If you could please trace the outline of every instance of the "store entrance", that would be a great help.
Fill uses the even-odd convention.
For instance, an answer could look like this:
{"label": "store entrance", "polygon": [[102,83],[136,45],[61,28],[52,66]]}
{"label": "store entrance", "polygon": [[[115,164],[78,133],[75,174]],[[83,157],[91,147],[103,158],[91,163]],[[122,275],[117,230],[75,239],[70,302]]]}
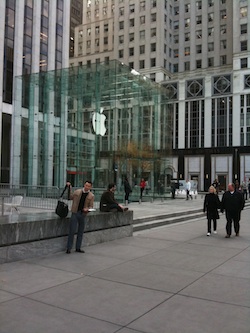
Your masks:
{"label": "store entrance", "polygon": [[226,191],[227,189],[227,175],[223,174],[225,175],[218,175],[218,181],[220,185],[219,186],[219,191]]}

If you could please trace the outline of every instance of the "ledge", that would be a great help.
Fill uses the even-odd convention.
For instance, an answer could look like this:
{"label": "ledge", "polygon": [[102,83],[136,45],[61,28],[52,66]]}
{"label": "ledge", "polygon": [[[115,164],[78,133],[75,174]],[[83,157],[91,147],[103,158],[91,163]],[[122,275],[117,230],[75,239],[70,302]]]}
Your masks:
{"label": "ledge", "polygon": [[[64,219],[60,219],[55,213],[40,213],[38,214],[19,214],[5,216],[0,219],[0,263],[24,259],[40,255],[64,251],[66,247],[70,216]],[[84,235],[83,246],[91,245],[124,237],[132,236],[133,232],[133,211],[129,211],[122,213],[112,213],[92,212],[87,215]]]}

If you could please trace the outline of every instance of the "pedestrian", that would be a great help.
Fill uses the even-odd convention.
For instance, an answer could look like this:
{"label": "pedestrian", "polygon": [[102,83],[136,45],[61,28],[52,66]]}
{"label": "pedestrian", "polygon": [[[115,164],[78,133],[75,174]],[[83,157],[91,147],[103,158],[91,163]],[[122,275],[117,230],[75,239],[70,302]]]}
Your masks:
{"label": "pedestrian", "polygon": [[250,179],[249,177],[248,186],[248,197],[250,200]]}
{"label": "pedestrian", "polygon": [[217,195],[219,193],[219,189],[220,183],[219,184],[217,177],[212,184],[212,186],[216,189]]}
{"label": "pedestrian", "polygon": [[191,187],[191,183],[189,179],[187,179],[186,184],[186,200],[189,200],[189,198],[193,199],[192,195],[190,193]]}
{"label": "pedestrian", "polygon": [[93,209],[94,199],[94,195],[90,191],[92,187],[92,182],[88,180],[87,182],[86,180],[82,189],[77,189],[72,193],[71,183],[68,181],[66,185],[70,187],[70,199],[73,200],[71,210],[72,214],[70,219],[69,228],[69,232],[67,244],[67,248],[66,253],[70,253],[73,246],[74,235],[77,230],[76,252],[82,253],[86,252],[81,249],[82,243],[83,234],[85,226],[85,218],[90,209]]}
{"label": "pedestrian", "polygon": [[247,185],[245,181],[243,181],[240,186],[241,188],[241,190],[244,200],[247,200],[247,195],[248,197],[247,192]]}
{"label": "pedestrian", "polygon": [[107,190],[103,192],[103,193],[100,200],[100,211],[103,212],[116,212],[114,211],[123,212],[129,209],[125,207],[124,207],[115,200],[114,193],[116,189],[116,185],[114,183],[110,183],[108,186]]}
{"label": "pedestrian", "polygon": [[143,192],[146,186],[146,180],[145,182],[144,178],[142,178],[140,184],[140,199],[142,199]]}
{"label": "pedestrian", "polygon": [[132,189],[130,185],[127,177],[125,177],[124,182],[125,199],[125,203],[129,203],[129,196],[131,192],[132,194]]}
{"label": "pedestrian", "polygon": [[226,191],[223,195],[221,205],[221,210],[222,214],[225,210],[227,223],[226,224],[226,234],[225,238],[230,238],[232,231],[232,221],[234,225],[234,229],[236,236],[239,236],[240,225],[241,211],[243,210],[245,201],[241,193],[235,189],[235,185],[233,183],[229,183],[228,186],[228,191]]}
{"label": "pedestrian", "polygon": [[213,219],[213,230],[214,234],[217,234],[217,219],[219,219],[218,209],[220,208],[220,201],[216,190],[214,186],[210,186],[209,189],[209,193],[205,195],[203,210],[204,214],[206,211],[207,215],[207,236],[211,236],[211,223]]}
{"label": "pedestrian", "polygon": [[171,183],[171,195],[172,199],[175,199],[176,185],[176,184],[173,180]]}

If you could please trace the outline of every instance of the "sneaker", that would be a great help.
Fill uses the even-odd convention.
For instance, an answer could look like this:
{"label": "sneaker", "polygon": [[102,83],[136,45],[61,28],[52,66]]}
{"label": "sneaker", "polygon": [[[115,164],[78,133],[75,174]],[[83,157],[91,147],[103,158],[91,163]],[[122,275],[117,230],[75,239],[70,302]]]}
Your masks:
{"label": "sneaker", "polygon": [[230,235],[227,234],[225,237],[226,238],[230,238]]}
{"label": "sneaker", "polygon": [[215,229],[213,233],[216,234],[217,234],[217,231]]}
{"label": "sneaker", "polygon": [[207,236],[210,236],[212,234],[209,232],[208,231]]}
{"label": "sneaker", "polygon": [[239,232],[235,234],[237,235],[235,236],[239,236]]}

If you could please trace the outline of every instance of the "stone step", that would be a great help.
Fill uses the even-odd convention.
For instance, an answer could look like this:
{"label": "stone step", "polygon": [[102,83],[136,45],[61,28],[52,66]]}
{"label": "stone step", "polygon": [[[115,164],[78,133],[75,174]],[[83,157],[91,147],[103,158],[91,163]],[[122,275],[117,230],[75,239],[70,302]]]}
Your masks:
{"label": "stone step", "polygon": [[[162,226],[179,222],[186,221],[198,218],[206,218],[206,216],[200,209],[199,212],[176,214],[176,216],[166,216],[168,217],[158,219],[158,215],[154,220],[151,216],[150,220],[149,218],[144,218],[148,220],[146,221],[138,221],[139,219],[136,220],[136,223],[133,222],[133,232],[154,228]],[[172,215],[174,214],[169,214]]]}

